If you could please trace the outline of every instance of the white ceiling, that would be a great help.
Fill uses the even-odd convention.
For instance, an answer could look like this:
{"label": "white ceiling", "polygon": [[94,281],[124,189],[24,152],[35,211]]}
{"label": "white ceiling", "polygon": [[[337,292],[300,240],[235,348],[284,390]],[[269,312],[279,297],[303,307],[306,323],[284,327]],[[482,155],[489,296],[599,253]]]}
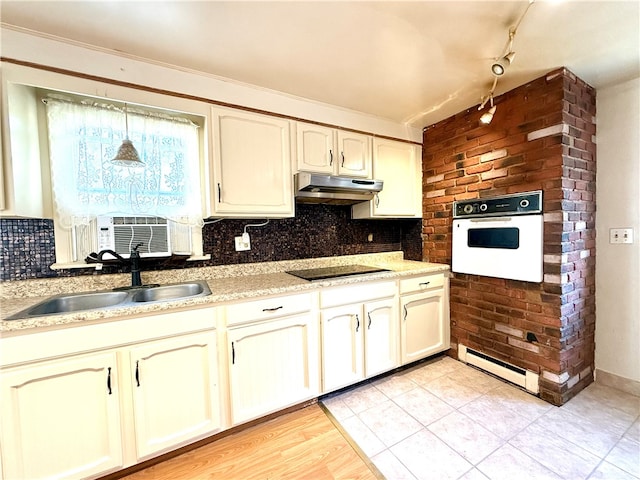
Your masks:
{"label": "white ceiling", "polygon": [[[254,1],[1,1],[0,12],[2,23],[188,68],[421,127],[429,125],[479,103],[490,87],[493,79],[489,69],[493,60],[503,54],[510,29],[528,6],[528,1]],[[515,35],[513,64],[499,81],[495,93],[500,94],[563,65],[596,89],[640,75],[640,2],[636,0],[618,1],[536,1],[530,8]]]}

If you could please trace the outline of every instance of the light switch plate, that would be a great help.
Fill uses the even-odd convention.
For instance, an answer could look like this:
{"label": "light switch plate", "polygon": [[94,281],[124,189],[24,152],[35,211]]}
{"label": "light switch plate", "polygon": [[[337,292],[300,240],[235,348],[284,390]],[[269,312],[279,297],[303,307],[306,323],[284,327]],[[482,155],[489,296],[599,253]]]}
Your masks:
{"label": "light switch plate", "polygon": [[235,250],[238,251],[245,251],[250,250],[250,242],[247,238],[247,241],[245,242],[242,236],[236,236],[235,239]]}
{"label": "light switch plate", "polygon": [[611,244],[633,244],[633,228],[611,228],[610,231],[610,240],[609,238]]}

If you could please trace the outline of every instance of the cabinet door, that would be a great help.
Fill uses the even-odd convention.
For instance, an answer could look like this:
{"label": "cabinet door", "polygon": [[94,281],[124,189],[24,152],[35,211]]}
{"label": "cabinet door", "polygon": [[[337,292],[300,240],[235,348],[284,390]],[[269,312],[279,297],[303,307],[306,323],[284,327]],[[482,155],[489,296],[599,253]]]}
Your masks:
{"label": "cabinet door", "polygon": [[137,455],[139,459],[163,450],[169,449],[187,441],[217,431],[220,427],[220,409],[218,392],[217,367],[216,332],[209,331],[144,344],[134,347],[130,350],[131,367],[133,371],[133,397]]}
{"label": "cabinet door", "polygon": [[389,218],[403,217],[420,218],[422,214],[422,173],[420,153],[420,146],[378,138],[373,138],[373,178],[384,180],[383,189],[372,201],[352,206],[353,218],[374,218],[378,217]]}
{"label": "cabinet door", "polygon": [[302,123],[298,122],[296,126],[297,154],[297,169],[299,170],[330,174],[334,173],[334,167],[337,163],[337,156],[335,146],[335,130],[331,128],[322,126]]}
{"label": "cabinet door", "polygon": [[234,216],[256,217],[258,215],[274,217],[282,217],[293,216],[293,199],[290,145],[290,121],[268,116],[233,110],[213,108],[213,116],[213,190],[213,206],[214,214],[227,214]]}
{"label": "cabinet door", "polygon": [[402,365],[446,350],[450,344],[448,319],[445,314],[445,289],[435,289],[431,291],[419,294],[402,296],[401,301],[401,333]]}
{"label": "cabinet door", "polygon": [[415,145],[375,138],[374,143],[373,169],[376,177],[384,180],[383,190],[378,194],[378,199],[373,202],[374,215],[393,216],[421,216],[421,202],[416,202],[418,191],[421,187],[421,170],[419,166]]}
{"label": "cabinet door", "polygon": [[358,382],[364,378],[363,357],[363,329],[365,328],[361,304],[324,309],[321,313],[322,341],[323,392],[328,392],[347,385]]}
{"label": "cabinet door", "polygon": [[371,150],[371,137],[367,135],[338,130],[337,134],[338,142],[338,174],[357,177],[371,178],[372,169]]}
{"label": "cabinet door", "polygon": [[46,362],[2,372],[2,432],[3,456],[2,461],[5,479],[38,479],[43,478],[80,479],[122,467],[122,446],[116,352],[72,357],[67,359]]}
{"label": "cabinet door", "polygon": [[38,123],[38,105],[42,105],[36,98],[36,90],[29,86],[15,84],[2,78],[0,95],[2,99],[0,110],[3,141],[0,145],[2,150],[1,187],[3,200],[0,204],[0,215],[36,218],[52,218],[52,205],[48,180],[49,173],[42,167]]}
{"label": "cabinet door", "polygon": [[398,334],[397,297],[366,303],[364,307],[364,316],[365,326],[364,330],[365,340],[365,374],[367,378],[392,369],[398,366],[398,353],[399,341]]}
{"label": "cabinet door", "polygon": [[232,423],[235,425],[317,396],[319,392],[318,339],[317,319],[309,313],[252,325],[230,328],[227,333],[229,345],[229,370]]}

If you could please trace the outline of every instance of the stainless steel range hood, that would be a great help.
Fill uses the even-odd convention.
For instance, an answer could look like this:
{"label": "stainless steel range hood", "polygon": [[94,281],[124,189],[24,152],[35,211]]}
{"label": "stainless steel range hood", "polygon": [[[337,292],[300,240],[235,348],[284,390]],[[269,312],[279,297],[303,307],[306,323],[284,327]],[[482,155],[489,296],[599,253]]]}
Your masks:
{"label": "stainless steel range hood", "polygon": [[383,187],[383,181],[379,180],[361,179],[346,177],[301,172],[294,175],[294,180],[296,191],[296,201],[300,203],[316,203],[349,205],[370,200],[374,198],[375,194],[381,191]]}

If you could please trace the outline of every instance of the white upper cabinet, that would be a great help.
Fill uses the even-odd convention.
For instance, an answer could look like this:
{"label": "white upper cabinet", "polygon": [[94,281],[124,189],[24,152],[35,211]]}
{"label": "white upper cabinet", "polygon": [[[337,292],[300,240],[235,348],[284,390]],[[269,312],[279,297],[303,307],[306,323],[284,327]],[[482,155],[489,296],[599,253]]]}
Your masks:
{"label": "white upper cabinet", "polygon": [[357,133],[338,130],[337,134],[339,158],[338,159],[338,175],[354,176],[367,178],[371,178],[372,173],[371,164],[371,137],[367,135]]}
{"label": "white upper cabinet", "polygon": [[3,77],[1,84],[2,109],[0,126],[2,141],[0,149],[0,215],[7,216],[42,218],[52,218],[53,212],[50,191],[49,171],[45,162],[41,161],[41,132],[39,128],[40,120],[35,90],[30,87],[9,82]]}
{"label": "white upper cabinet", "polygon": [[213,149],[212,208],[211,215],[225,217],[265,218],[294,217],[291,163],[290,122],[284,119],[232,109],[213,107],[212,114],[213,131],[212,136]]}
{"label": "white upper cabinet", "polygon": [[298,122],[296,126],[297,156],[297,170],[308,171],[319,173],[334,174],[334,168],[337,156],[335,141],[335,129],[330,128],[317,125],[306,124]]}
{"label": "white upper cabinet", "polygon": [[354,205],[352,209],[353,218],[422,218],[422,183],[421,150],[418,145],[378,138],[373,138],[373,177],[384,181],[383,189],[373,200]]}
{"label": "white upper cabinet", "polygon": [[296,127],[297,159],[297,171],[303,171],[333,175],[339,175],[363,178],[372,178],[371,149],[371,137],[368,135],[331,128],[318,125],[297,122]]}

